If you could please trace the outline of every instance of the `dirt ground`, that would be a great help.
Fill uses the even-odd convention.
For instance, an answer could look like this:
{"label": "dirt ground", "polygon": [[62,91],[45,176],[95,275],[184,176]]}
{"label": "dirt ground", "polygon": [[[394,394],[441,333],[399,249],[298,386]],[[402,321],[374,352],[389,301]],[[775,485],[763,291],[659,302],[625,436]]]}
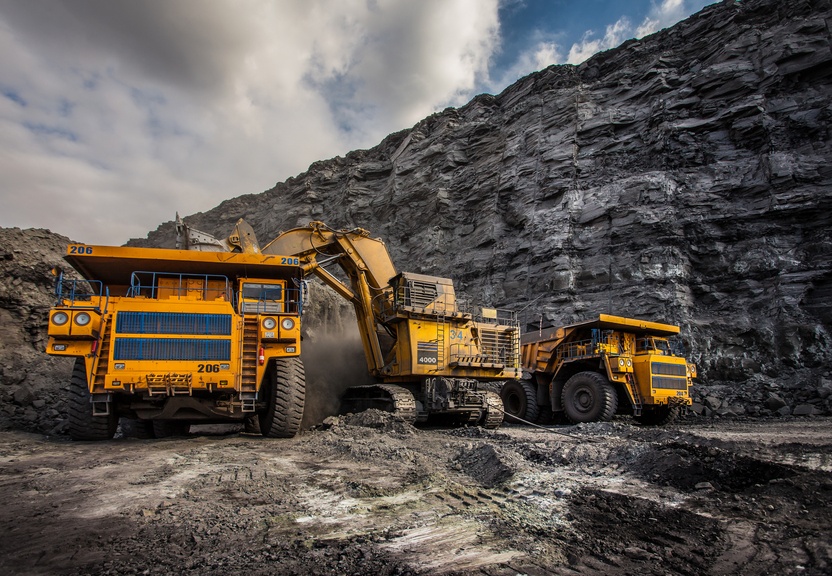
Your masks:
{"label": "dirt ground", "polygon": [[366,574],[399,575],[434,574],[532,575],[555,574],[830,574],[832,565],[832,418],[683,423],[661,429],[639,428],[625,419],[609,423],[539,429],[508,424],[493,432],[478,428],[416,429],[374,411],[342,418],[329,428],[307,431],[293,440],[270,440],[217,427],[197,429],[186,437],[160,440],[117,439],[106,443],[85,443],[18,432],[0,432],[0,571],[4,574]]}

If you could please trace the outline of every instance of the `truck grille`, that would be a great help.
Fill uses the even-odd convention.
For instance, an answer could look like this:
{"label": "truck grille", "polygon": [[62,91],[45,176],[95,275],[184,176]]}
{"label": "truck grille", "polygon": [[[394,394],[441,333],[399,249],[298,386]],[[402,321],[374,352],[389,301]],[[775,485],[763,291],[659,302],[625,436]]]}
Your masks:
{"label": "truck grille", "polygon": [[231,315],[225,314],[166,313],[160,312],[118,312],[115,332],[123,334],[188,334],[211,335],[231,335]]}
{"label": "truck grille", "polygon": [[206,361],[230,361],[231,344],[230,340],[182,339],[138,338],[115,338],[114,360],[183,360]]}
{"label": "truck grille", "polygon": [[679,376],[686,376],[686,364],[676,364],[656,362],[651,362],[651,372],[656,375]]}
{"label": "truck grille", "polygon": [[687,390],[687,378],[673,378],[658,376],[652,376],[652,387],[655,389],[664,389]]}

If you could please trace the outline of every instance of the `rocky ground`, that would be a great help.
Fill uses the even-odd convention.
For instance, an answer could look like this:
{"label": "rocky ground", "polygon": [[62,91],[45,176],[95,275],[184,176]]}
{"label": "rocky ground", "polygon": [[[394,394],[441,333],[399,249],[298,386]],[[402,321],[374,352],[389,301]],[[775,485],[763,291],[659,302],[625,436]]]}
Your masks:
{"label": "rocky ground", "polygon": [[268,440],[236,431],[204,428],[185,437],[162,440],[117,439],[103,443],[72,443],[64,438],[12,431],[0,432],[0,532],[0,570],[6,574],[480,574],[484,575],[603,574],[829,574],[832,566],[832,421],[826,418],[699,421],[656,430],[634,426],[625,418],[611,423],[540,429],[509,425],[492,432],[477,428],[417,429],[373,411],[339,418],[290,440]]}

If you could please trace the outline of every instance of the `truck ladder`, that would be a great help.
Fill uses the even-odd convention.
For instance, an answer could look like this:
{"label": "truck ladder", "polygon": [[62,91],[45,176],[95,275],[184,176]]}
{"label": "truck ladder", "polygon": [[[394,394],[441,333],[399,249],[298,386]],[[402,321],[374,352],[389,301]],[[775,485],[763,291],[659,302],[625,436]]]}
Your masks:
{"label": "truck ladder", "polygon": [[258,343],[259,322],[257,317],[244,317],[241,356],[239,393],[243,412],[254,412],[257,390]]}
{"label": "truck ladder", "polygon": [[437,317],[436,333],[437,353],[437,369],[443,369],[445,366],[445,345],[446,319],[443,313]]}
{"label": "truck ladder", "polygon": [[627,372],[625,375],[626,382],[632,397],[633,403],[633,416],[640,416],[642,412],[643,404],[632,374]]}
{"label": "truck ladder", "polygon": [[[105,393],[105,382],[109,367],[110,333],[110,323],[105,315],[102,319],[102,325],[97,347],[95,360],[93,364],[92,372],[93,386],[92,390],[94,394],[101,394]],[[100,415],[104,416],[109,415],[109,402],[92,402],[93,415]]]}
{"label": "truck ladder", "polygon": [[98,342],[98,348],[96,351],[96,358],[93,368],[94,379],[93,386],[93,393],[104,393],[105,378],[109,368],[110,332],[110,323],[105,316],[102,320],[102,327],[100,336]]}

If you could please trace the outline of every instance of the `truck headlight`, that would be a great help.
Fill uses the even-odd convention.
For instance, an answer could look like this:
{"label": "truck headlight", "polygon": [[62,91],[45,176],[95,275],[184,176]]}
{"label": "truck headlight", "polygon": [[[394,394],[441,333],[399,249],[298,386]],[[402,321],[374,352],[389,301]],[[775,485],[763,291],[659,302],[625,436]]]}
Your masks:
{"label": "truck headlight", "polygon": [[281,322],[281,327],[285,330],[292,330],[295,326],[295,321],[291,318],[284,318]]}
{"label": "truck headlight", "polygon": [[69,318],[67,314],[63,312],[58,312],[52,315],[52,323],[57,326],[61,326],[67,323]]}
{"label": "truck headlight", "polygon": [[620,367],[624,367],[625,363],[625,360],[622,358],[620,358],[618,362]]}
{"label": "truck headlight", "polygon": [[276,320],[273,318],[268,317],[270,318],[266,318],[262,321],[262,325],[264,329],[268,330],[272,330],[275,328],[276,324]]}
{"label": "truck headlight", "polygon": [[74,322],[79,326],[85,326],[89,324],[91,320],[91,318],[89,314],[85,312],[77,313],[74,318]]}

